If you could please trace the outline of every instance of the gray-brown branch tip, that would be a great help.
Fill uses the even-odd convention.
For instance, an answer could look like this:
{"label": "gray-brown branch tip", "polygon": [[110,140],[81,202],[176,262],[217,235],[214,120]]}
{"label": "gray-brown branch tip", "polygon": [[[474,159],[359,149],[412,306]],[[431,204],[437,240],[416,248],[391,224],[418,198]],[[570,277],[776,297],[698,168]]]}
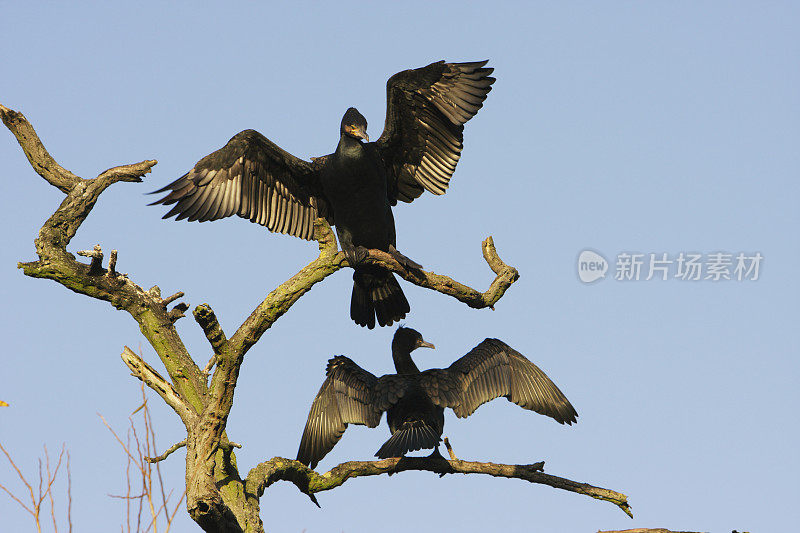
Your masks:
{"label": "gray-brown branch tip", "polygon": [[188,303],[181,302],[176,305],[168,312],[167,316],[170,321],[174,324],[178,319],[185,317],[185,312],[189,307]]}
{"label": "gray-brown branch tip", "polygon": [[534,472],[544,472],[544,468],[545,462],[543,461],[539,461],[541,462],[534,463],[526,466],[528,469]]}
{"label": "gray-brown branch tip", "polygon": [[142,458],[149,463],[154,464],[164,460],[168,457],[174,452],[181,448],[186,446],[187,440],[185,439],[169,447],[165,452],[158,456],[154,457],[150,457],[146,456]]}
{"label": "gray-brown branch tip", "polygon": [[24,121],[24,115],[21,113],[13,110],[1,104],[0,105],[0,117],[4,123],[8,126],[7,121],[13,120],[21,117]]}
{"label": "gray-brown branch tip", "polygon": [[81,250],[77,252],[78,255],[91,258],[89,273],[91,275],[96,275],[102,272],[102,263],[104,256],[101,246],[97,243],[92,250]]}
{"label": "gray-brown branch tip", "polygon": [[145,160],[138,163],[122,165],[108,169],[100,174],[96,179],[110,179],[114,181],[141,182],[143,176],[151,171],[152,167],[157,164],[157,160]]}
{"label": "gray-brown branch tip", "polygon": [[13,113],[13,111],[1,104],[0,105],[0,115],[4,117],[2,118],[5,118],[5,116],[11,113]]}

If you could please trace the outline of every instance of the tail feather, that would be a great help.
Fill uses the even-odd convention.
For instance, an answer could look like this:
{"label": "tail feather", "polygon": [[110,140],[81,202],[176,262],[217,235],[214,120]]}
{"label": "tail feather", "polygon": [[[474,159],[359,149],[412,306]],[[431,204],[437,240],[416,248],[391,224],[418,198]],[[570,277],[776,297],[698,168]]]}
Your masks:
{"label": "tail feather", "polygon": [[404,318],[410,310],[409,304],[398,282],[393,273],[379,268],[358,268],[353,275],[354,283],[351,301],[351,318],[359,325],[368,327],[370,329],[374,328],[376,315],[379,326],[387,326]]}
{"label": "tail feather", "polygon": [[394,433],[380,448],[375,455],[381,459],[393,457],[400,457],[409,452],[416,451],[422,449],[436,449],[441,439],[440,435],[434,428],[419,421],[414,421]]}
{"label": "tail feather", "polygon": [[375,313],[373,304],[367,287],[357,281],[354,276],[354,281],[351,298],[350,316],[358,325],[367,327],[372,330],[375,325]]}

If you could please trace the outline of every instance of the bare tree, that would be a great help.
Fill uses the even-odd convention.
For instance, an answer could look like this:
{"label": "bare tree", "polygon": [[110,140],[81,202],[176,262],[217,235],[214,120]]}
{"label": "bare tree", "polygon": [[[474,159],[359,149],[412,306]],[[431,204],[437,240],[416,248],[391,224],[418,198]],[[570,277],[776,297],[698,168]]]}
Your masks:
{"label": "bare tree", "polygon": [[[126,346],[121,357],[132,373],[160,396],[176,413],[186,428],[186,439],[155,459],[162,460],[178,448],[186,447],[186,500],[188,513],[207,532],[263,532],[259,501],[266,489],[278,480],[289,481],[316,503],[315,493],[335,488],[354,477],[387,474],[409,470],[426,470],[442,475],[452,473],[475,473],[526,480],[612,502],[630,516],[631,512],[625,494],[543,473],[543,462],[526,465],[509,465],[466,461],[455,458],[410,458],[344,462],[322,475],[291,459],[275,457],[256,465],[243,478],[235,465],[233,448],[239,446],[227,439],[226,422],[233,405],[238,376],[245,354],[291,306],[317,283],[349,264],[338,248],[332,230],[322,219],[315,222],[315,238],[319,245],[319,256],[268,294],[230,338],[222,330],[213,310],[205,303],[194,308],[192,314],[211,345],[214,356],[202,369],[191,357],[173,325],[189,307],[180,301],[182,292],[163,298],[157,286],[145,291],[127,275],[116,272],[117,250],[110,251],[107,267],[103,267],[104,254],[100,246],[77,253],[90,258],[90,264],[80,263],[65,249],[105,189],[118,182],[140,182],[156,163],[153,159],[109,169],[93,179],[82,179],[62,167],[50,156],[25,116],[0,105],[0,118],[17,139],[35,172],[66,195],[65,199],[41,229],[35,243],[38,260],[19,264],[25,275],[54,280],[72,291],[105,301],[131,315],[161,360],[168,379]],[[474,308],[492,307],[518,278],[518,271],[501,261],[490,236],[482,244],[483,257],[496,276],[486,291],[481,292],[443,275],[406,269],[387,253],[370,249],[365,261],[396,273],[409,282],[453,297]]]}

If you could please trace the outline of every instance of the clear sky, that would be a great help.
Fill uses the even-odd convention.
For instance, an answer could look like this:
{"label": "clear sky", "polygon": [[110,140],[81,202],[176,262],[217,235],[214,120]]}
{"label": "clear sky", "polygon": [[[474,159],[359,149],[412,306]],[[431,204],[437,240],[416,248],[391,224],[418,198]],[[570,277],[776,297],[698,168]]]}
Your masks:
{"label": "clear sky", "polygon": [[[155,158],[160,162],[142,184],[118,184],[106,192],[69,247],[72,252],[98,244],[119,250],[118,269],[145,288],[158,284],[166,295],[181,290],[192,305],[209,302],[229,335],[271,289],[316,256],[316,244],[268,232],[239,218],[200,225],[159,220],[164,211],[143,195],[173,180],[240,130],[252,127],[302,159],[334,151],[342,112],[354,105],[368,118],[371,138],[383,131],[386,79],[396,72],[438,61],[490,60],[498,79],[481,112],[466,126],[463,156],[446,197],[427,196],[395,209],[399,249],[427,267],[484,290],[493,276],[480,255],[480,240],[493,234],[500,256],[522,275],[494,310],[475,311],[445,296],[401,282],[412,306],[407,321],[438,348],[418,355],[420,367],[445,367],[486,337],[499,337],[539,364],[564,391],[580,414],[579,424],[568,428],[499,399],[463,421],[449,413],[444,430],[463,459],[516,463],[546,462],[546,472],[627,493],[635,520],[606,502],[514,480],[415,473],[359,479],[319,496],[320,510],[290,484],[277,484],[262,498],[262,516],[271,531],[523,531],[570,532],[647,527],[705,531],[786,531],[798,523],[798,310],[800,129],[799,8],[791,3],[694,2],[516,3],[413,2],[389,3],[41,3],[0,1],[0,103],[27,115],[52,155],[66,168],[87,179],[115,165]],[[25,278],[15,263],[34,259],[33,238],[64,196],[33,172],[11,134],[0,130],[0,223],[5,229],[0,255],[0,327],[4,343],[0,380],[0,441],[32,475],[43,443],[53,450],[65,442],[71,453],[75,531],[116,531],[124,516],[123,506],[107,494],[124,492],[124,456],[96,414],[121,431],[138,404],[139,387],[118,356],[127,344],[159,368],[160,364],[130,316],[48,281]],[[242,472],[275,455],[294,457],[306,417],[330,356],[344,353],[375,374],[392,372],[389,345],[394,328],[367,331],[348,320],[351,274],[343,270],[316,287],[270,330],[246,357],[228,426]],[[668,279],[614,280],[619,253],[677,257],[681,253],[762,255],[758,280],[697,280]],[[369,460],[389,433],[384,424],[375,430],[352,426],[319,467],[322,471],[348,459]],[[173,412],[152,395],[160,449],[182,439],[182,426]],[[586,248],[599,253],[610,263],[606,278],[587,285],[578,280],[577,257]],[[178,327],[197,361],[205,364],[210,350],[197,325],[188,317]],[[1,494],[2,530],[30,530],[29,518]],[[177,452],[164,465],[167,484],[182,491],[184,454]],[[0,481],[16,487],[13,471],[0,459]],[[194,530],[182,510],[176,531]]]}

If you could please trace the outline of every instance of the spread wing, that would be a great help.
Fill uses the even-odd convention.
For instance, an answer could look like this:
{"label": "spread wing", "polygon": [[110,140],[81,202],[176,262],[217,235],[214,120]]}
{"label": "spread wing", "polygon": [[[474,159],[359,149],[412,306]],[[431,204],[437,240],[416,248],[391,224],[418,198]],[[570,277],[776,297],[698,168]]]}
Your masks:
{"label": "spread wing", "polygon": [[176,216],[176,220],[185,219],[202,222],[236,215],[267,227],[271,231],[287,234],[309,240],[313,238],[313,222],[317,217],[327,218],[333,223],[331,212],[319,186],[318,171],[321,165],[320,161],[306,162],[286,152],[255,130],[245,130],[236,135],[222,148],[203,158],[186,174],[155,193],[170,192],[152,204],[176,205],[162,218]]}
{"label": "spread wing", "polygon": [[376,427],[379,423],[383,411],[374,402],[376,384],[378,380],[374,375],[360,367],[350,359],[344,356],[337,356],[329,360],[327,367],[327,376],[312,404],[307,422],[305,426],[296,459],[314,469],[318,463],[335,445],[340,439],[349,423],[365,425],[369,427]]}
{"label": "spread wing", "polygon": [[461,154],[463,137],[463,125],[477,113],[496,79],[491,76],[493,68],[483,68],[487,61],[464,63],[447,63],[440,61],[422,68],[404,71],[394,75],[387,81],[387,112],[384,132],[374,144],[378,147],[389,173],[389,196],[394,206],[397,200],[411,202],[426,190],[437,195],[444,194]]}
{"label": "spread wing", "polygon": [[452,408],[458,417],[462,418],[470,415],[481,405],[495,398],[504,397],[522,407],[550,417],[561,423],[571,424],[576,421],[578,414],[565,396],[544,372],[521,354],[498,339],[486,339],[446,369],[436,369],[423,372],[421,383],[436,405]]}

